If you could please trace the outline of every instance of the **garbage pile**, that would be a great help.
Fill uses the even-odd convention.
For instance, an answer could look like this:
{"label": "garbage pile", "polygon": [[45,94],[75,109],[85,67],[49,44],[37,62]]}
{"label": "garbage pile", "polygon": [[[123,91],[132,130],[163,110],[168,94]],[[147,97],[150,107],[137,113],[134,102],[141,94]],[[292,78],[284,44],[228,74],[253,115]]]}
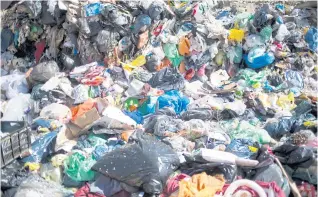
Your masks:
{"label": "garbage pile", "polygon": [[[1,51],[1,123],[9,128],[1,127],[1,164],[1,196],[10,197],[44,196],[133,197],[150,196],[173,197],[254,196],[317,196],[317,74],[317,2],[264,3],[220,2],[207,0],[199,1],[76,1],[33,1],[10,2],[2,12]],[[27,126],[30,147],[24,150],[20,142],[13,140],[19,129],[9,132],[10,128],[23,121]],[[3,139],[9,136],[9,146]]]}

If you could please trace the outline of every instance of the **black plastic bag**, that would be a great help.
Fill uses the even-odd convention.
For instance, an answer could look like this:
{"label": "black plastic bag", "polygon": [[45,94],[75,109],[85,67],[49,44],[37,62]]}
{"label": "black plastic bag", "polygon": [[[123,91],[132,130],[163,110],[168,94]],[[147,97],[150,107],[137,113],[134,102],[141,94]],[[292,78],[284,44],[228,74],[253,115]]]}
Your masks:
{"label": "black plastic bag", "polygon": [[307,147],[300,147],[298,146],[285,143],[285,144],[282,145],[274,149],[273,152],[279,159],[282,164],[285,164],[290,166],[291,167],[302,167],[306,168],[312,165],[313,164],[315,159],[313,150],[311,148]]}
{"label": "black plastic bag", "polygon": [[276,139],[280,139],[283,135],[291,132],[293,126],[296,121],[294,118],[290,117],[282,117],[277,120],[273,121],[267,123],[264,128],[272,138]]}
{"label": "black plastic bag", "polygon": [[117,32],[110,30],[108,30],[104,29],[99,32],[96,38],[96,44],[98,48],[99,51],[105,53],[110,52],[114,51],[113,50],[117,45],[120,38],[120,36]]}
{"label": "black plastic bag", "polygon": [[223,174],[225,179],[226,179],[227,183],[231,183],[236,177],[237,173],[237,169],[236,165],[233,165],[221,163],[213,163],[205,161],[200,155],[196,154],[184,154],[186,160],[187,161],[180,166],[180,168],[181,172],[186,174],[190,176],[203,172],[205,172],[209,175]]}
{"label": "black plastic bag", "polygon": [[4,28],[3,30],[2,28],[1,35],[1,52],[5,52],[8,47],[13,43],[13,39],[14,35],[10,29],[8,28]]}
{"label": "black plastic bag", "polygon": [[184,120],[198,119],[203,120],[211,120],[213,117],[213,111],[211,109],[207,108],[198,108],[196,109],[191,109],[186,111],[181,114],[181,119]]}
{"label": "black plastic bag", "polygon": [[47,81],[52,77],[53,77],[59,72],[59,68],[56,62],[54,61],[49,61],[47,62],[43,62],[35,66],[30,74],[29,78],[28,78],[30,82],[33,86],[37,84],[45,83]]}
{"label": "black plastic bag", "polygon": [[10,164],[1,169],[1,189],[7,189],[17,187],[29,176],[29,173],[23,169],[22,168],[23,166],[16,160]]}
{"label": "black plastic bag", "polygon": [[183,121],[170,116],[164,115],[154,115],[156,116],[152,116],[145,120],[144,123],[145,132],[154,134],[161,137],[165,136],[165,132],[172,132],[174,133],[180,131],[184,129],[183,125]]}
{"label": "black plastic bag", "polygon": [[184,80],[182,76],[183,75],[180,75],[176,69],[170,68],[164,68],[158,72],[150,79],[149,83],[152,87],[167,91],[170,90],[178,90],[183,88],[185,84],[184,85]]}
{"label": "black plastic bag", "polygon": [[130,138],[130,143],[123,147],[117,149],[105,154],[92,168],[93,169],[105,175],[127,184],[131,186],[142,187],[146,193],[157,194],[161,193],[165,185],[166,180],[171,173],[179,167],[179,160],[177,154],[167,145],[159,141],[154,137],[146,134],[139,130],[136,130]]}

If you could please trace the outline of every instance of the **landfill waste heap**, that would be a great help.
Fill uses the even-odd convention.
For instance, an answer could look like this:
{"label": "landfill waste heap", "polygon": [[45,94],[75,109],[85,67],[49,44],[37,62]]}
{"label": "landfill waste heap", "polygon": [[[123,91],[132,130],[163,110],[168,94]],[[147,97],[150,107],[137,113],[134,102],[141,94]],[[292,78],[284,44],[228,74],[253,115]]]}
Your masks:
{"label": "landfill waste heap", "polygon": [[130,1],[31,0],[1,2],[1,184],[1,197],[186,197],[289,197],[317,197],[317,79],[318,73],[317,1],[266,2],[218,1],[214,0]]}

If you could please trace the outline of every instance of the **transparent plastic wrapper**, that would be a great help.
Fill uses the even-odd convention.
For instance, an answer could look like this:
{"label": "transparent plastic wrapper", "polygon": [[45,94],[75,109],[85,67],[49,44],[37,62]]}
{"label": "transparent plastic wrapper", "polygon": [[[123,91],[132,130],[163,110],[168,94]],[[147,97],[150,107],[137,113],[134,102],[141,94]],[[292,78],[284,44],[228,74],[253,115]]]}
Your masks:
{"label": "transparent plastic wrapper", "polygon": [[177,154],[168,146],[154,138],[154,137],[137,130],[130,138],[130,141],[135,142],[105,154],[102,159],[97,162],[93,167],[93,169],[105,175],[127,184],[131,186],[142,187],[143,191],[150,194],[161,194],[169,175],[179,166],[179,160]]}
{"label": "transparent plastic wrapper", "polygon": [[191,119],[191,120],[184,122],[184,126],[185,134],[181,134],[184,136],[188,139],[191,140],[193,140],[202,136],[204,136],[208,135],[208,129],[205,125],[205,124],[202,120],[198,119]]}
{"label": "transparent plastic wrapper", "polygon": [[267,131],[261,128],[258,128],[250,124],[249,122],[245,121],[244,120],[239,122],[237,119],[232,120],[234,121],[230,121],[222,123],[222,124],[225,128],[233,140],[233,138],[238,138],[249,139],[262,144],[267,144],[274,141],[270,136]]}
{"label": "transparent plastic wrapper", "polygon": [[241,62],[243,55],[243,51],[241,47],[239,46],[235,46],[237,47],[231,47],[229,51],[228,56],[230,60],[231,63],[235,63],[237,64]]}
{"label": "transparent plastic wrapper", "polygon": [[244,50],[248,50],[254,48],[254,47],[263,46],[265,45],[261,36],[253,34],[250,34],[252,35],[248,35],[245,39],[245,42],[243,46]]}
{"label": "transparent plastic wrapper", "polygon": [[55,167],[50,163],[43,163],[45,164],[41,164],[40,172],[40,176],[49,181],[52,181],[61,184],[62,182],[62,172],[60,168],[59,167]]}
{"label": "transparent plastic wrapper", "polygon": [[93,158],[92,156],[85,157],[84,155],[79,152],[75,152],[70,156],[66,159],[64,161],[64,173],[69,176],[72,180],[77,181],[90,181],[94,179],[95,175],[95,173],[91,168],[96,162]]}
{"label": "transparent plastic wrapper", "polygon": [[15,197],[28,197],[33,196],[44,197],[63,197],[72,194],[72,192],[66,190],[60,185],[53,182],[47,181],[36,175],[32,175],[29,177],[24,181],[22,183],[19,187],[16,194],[15,193]]}

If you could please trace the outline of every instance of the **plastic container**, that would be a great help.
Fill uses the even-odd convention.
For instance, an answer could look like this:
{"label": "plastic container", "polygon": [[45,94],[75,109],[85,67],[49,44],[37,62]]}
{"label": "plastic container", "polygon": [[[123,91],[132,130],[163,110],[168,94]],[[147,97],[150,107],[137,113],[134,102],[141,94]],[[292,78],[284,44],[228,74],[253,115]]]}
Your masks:
{"label": "plastic container", "polygon": [[2,134],[1,141],[1,168],[5,166],[15,159],[19,157],[22,153],[28,150],[31,145],[30,136],[29,134],[30,130],[28,126],[27,128],[26,122],[20,121],[1,121],[1,130]]}

